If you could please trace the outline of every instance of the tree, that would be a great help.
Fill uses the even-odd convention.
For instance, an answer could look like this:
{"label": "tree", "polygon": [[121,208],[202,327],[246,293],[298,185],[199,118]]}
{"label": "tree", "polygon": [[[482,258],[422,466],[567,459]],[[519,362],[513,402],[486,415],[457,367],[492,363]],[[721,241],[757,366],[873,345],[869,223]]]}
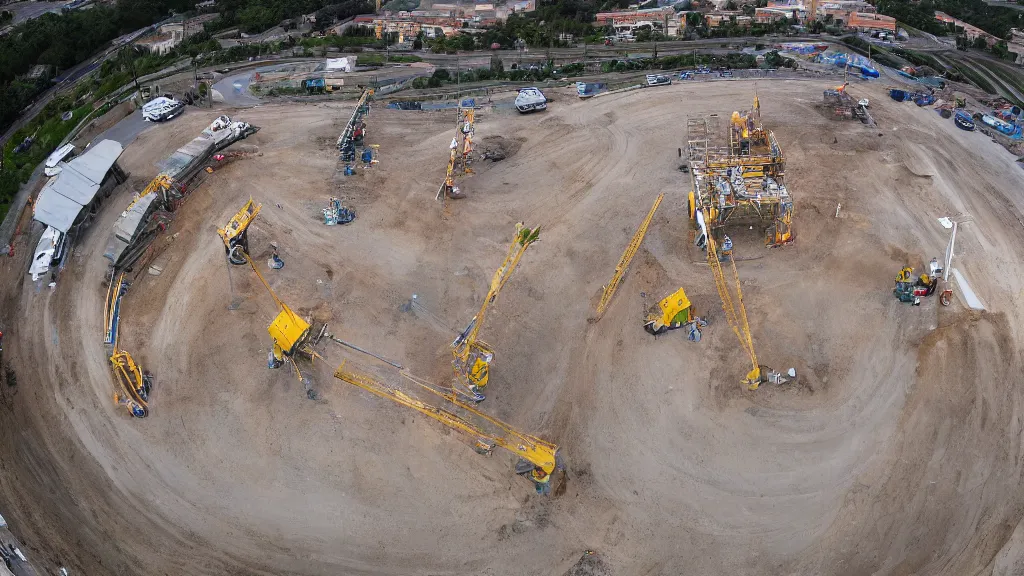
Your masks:
{"label": "tree", "polygon": [[634,34],[636,42],[647,42],[651,41],[652,29],[650,25],[644,25],[634,30]]}
{"label": "tree", "polygon": [[738,9],[737,4],[735,0],[728,0],[726,4],[726,10],[730,10],[733,11]]}
{"label": "tree", "polygon": [[1006,41],[999,41],[992,46],[991,50],[993,54],[997,57],[1001,59],[1007,58],[1009,52]]}
{"label": "tree", "polygon": [[989,47],[985,38],[981,36],[979,36],[974,39],[973,43],[973,47],[975,48],[984,50]]}

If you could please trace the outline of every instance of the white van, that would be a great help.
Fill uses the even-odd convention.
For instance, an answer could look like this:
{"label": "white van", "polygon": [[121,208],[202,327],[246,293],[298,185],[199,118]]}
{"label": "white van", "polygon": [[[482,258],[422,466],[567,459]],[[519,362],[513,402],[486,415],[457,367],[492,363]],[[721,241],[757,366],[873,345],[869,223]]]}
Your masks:
{"label": "white van", "polygon": [[60,263],[67,246],[67,235],[48,225],[37,245],[29,270],[32,280],[36,281],[48,272],[51,267]]}

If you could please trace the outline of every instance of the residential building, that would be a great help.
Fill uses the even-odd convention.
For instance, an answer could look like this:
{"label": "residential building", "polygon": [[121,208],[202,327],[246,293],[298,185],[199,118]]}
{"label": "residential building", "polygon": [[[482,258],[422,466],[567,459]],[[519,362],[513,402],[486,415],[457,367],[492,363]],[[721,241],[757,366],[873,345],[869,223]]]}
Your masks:
{"label": "residential building", "polygon": [[705,15],[705,19],[706,25],[710,28],[717,28],[731,23],[739,27],[748,27],[754,22],[754,18],[750,16],[744,15],[742,11],[724,11],[712,12]]}
{"label": "residential building", "polygon": [[946,24],[953,24],[955,28],[962,29],[963,34],[972,42],[978,38],[983,38],[989,47],[993,46],[999,39],[983,30],[942,12],[936,10],[935,15],[935,19]]}
{"label": "residential building", "polygon": [[796,12],[782,8],[769,8],[755,8],[754,22],[764,24],[774,22],[787,18],[795,18],[793,14]]}
{"label": "residential building", "polygon": [[678,35],[680,30],[680,20],[673,7],[667,6],[666,7],[636,10],[630,10],[598,13],[594,19],[597,26],[611,26],[617,36],[630,37],[635,36],[635,31],[645,26],[649,26],[653,30],[662,30],[666,35],[673,36]]}
{"label": "residential building", "polygon": [[171,51],[180,41],[171,34],[153,34],[140,39],[134,43],[138,46],[146,49],[151,53],[159,55],[165,54]]}
{"label": "residential building", "polygon": [[217,18],[218,14],[205,14],[189,19],[180,17],[159,26],[153,34],[144,37],[136,41],[136,45],[146,48],[154,54],[164,54],[170,51],[185,39],[202,31],[204,23]]}
{"label": "residential building", "polygon": [[858,12],[851,12],[846,23],[846,27],[866,32],[875,31],[886,31],[895,34],[896,30],[896,22],[895,18],[874,13]]}
{"label": "residential building", "polygon": [[1024,65],[1024,32],[1022,32],[1016,28],[1011,28],[1011,37],[1008,43],[1008,51],[1016,55],[1015,63],[1019,65]]}

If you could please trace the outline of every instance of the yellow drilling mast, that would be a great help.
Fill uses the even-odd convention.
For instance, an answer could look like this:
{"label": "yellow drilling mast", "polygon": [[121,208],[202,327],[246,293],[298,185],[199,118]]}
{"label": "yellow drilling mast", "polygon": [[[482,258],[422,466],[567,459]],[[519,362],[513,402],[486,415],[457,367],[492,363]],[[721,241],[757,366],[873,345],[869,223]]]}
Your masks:
{"label": "yellow drilling mast", "polygon": [[438,190],[435,199],[444,201],[446,196],[453,199],[464,197],[455,185],[456,168],[459,164],[458,160],[461,156],[461,171],[463,175],[472,174],[472,170],[468,166],[469,155],[473,148],[473,138],[475,130],[475,112],[473,108],[462,109],[460,100],[459,115],[456,133],[449,146],[450,151],[445,178]]}
{"label": "yellow drilling mast", "polygon": [[[731,242],[722,229],[731,218],[754,217],[769,223],[764,242],[769,246],[781,246],[793,241],[792,224],[793,200],[784,182],[785,157],[773,133],[762,126],[759,100],[755,94],[751,111],[732,113],[727,134],[721,134],[716,116],[688,119],[687,153],[693,188],[689,195],[689,213],[699,229],[727,320],[750,360],[752,368],[742,382],[755,391],[764,382],[785,382],[781,375],[759,364],[745,311],[739,277],[732,254]],[[725,276],[720,254],[728,258],[732,271],[732,290]],[[721,247],[717,236],[723,237]]]}
{"label": "yellow drilling mast", "polygon": [[597,308],[597,320],[602,317],[624,276],[631,261],[640,247],[655,213],[664,197],[662,192],[655,200],[651,209],[637,230],[618,263],[611,281],[605,286]]}
{"label": "yellow drilling mast", "polygon": [[128,283],[125,279],[125,273],[121,272],[110,284],[105,302],[104,319],[105,342],[108,346],[109,360],[114,377],[118,387],[113,395],[115,405],[124,406],[132,416],[140,418],[148,416],[148,397],[151,387],[152,379],[148,372],[142,370],[128,351],[119,348],[120,305],[122,299],[128,288]]}
{"label": "yellow drilling mast", "polygon": [[489,379],[489,367],[495,352],[487,343],[477,339],[488,308],[512,274],[528,247],[539,239],[540,228],[528,229],[521,223],[517,223],[515,235],[502,264],[492,278],[489,290],[479,310],[467,327],[451,344],[456,383],[477,402],[481,401],[485,398],[481,391],[487,384]]}
{"label": "yellow drilling mast", "polygon": [[[719,247],[712,234],[706,234],[707,258],[712,270],[716,285],[728,323],[740,341],[741,347],[751,360],[752,369],[747,375],[743,382],[751,390],[756,390],[764,380],[757,358],[742,297],[741,285],[733,257],[729,259],[733,274],[736,296],[735,301],[731,294],[718,253]],[[701,215],[705,221],[709,220],[710,216],[705,212]]]}
{"label": "yellow drilling mast", "polygon": [[446,400],[465,413],[465,418],[453,412],[421,401],[395,387],[386,384],[370,376],[347,369],[344,361],[335,372],[335,377],[379,396],[415,410],[473,439],[475,450],[489,455],[495,446],[508,450],[530,464],[533,470],[527,469],[535,483],[546,484],[558,465],[557,455],[558,447],[534,436],[520,432],[504,422],[483,413],[471,406],[461,402],[455,392],[447,392],[428,382],[403,371],[402,375],[425,390]]}

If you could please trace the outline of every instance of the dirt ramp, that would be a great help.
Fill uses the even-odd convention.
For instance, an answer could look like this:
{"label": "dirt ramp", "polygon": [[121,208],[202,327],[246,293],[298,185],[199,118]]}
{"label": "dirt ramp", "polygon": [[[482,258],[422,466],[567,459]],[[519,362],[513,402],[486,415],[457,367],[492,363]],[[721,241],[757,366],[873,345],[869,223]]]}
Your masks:
{"label": "dirt ramp", "polygon": [[[989,566],[1010,538],[1024,511],[1019,503],[1008,505],[1007,495],[1018,494],[1024,485],[1022,475],[1021,410],[1024,405],[1024,394],[1017,384],[1022,365],[1019,346],[1011,340],[1009,323],[1004,315],[962,313],[927,335],[919,346],[916,376],[889,451],[862,474],[847,495],[836,524],[843,527],[822,540],[821,551],[807,555],[832,560],[818,565],[801,564],[798,573],[885,574],[972,574],[975,566]],[[1019,565],[1020,544],[1008,546],[1000,565]],[[835,573],[836,565],[846,568]]]}

